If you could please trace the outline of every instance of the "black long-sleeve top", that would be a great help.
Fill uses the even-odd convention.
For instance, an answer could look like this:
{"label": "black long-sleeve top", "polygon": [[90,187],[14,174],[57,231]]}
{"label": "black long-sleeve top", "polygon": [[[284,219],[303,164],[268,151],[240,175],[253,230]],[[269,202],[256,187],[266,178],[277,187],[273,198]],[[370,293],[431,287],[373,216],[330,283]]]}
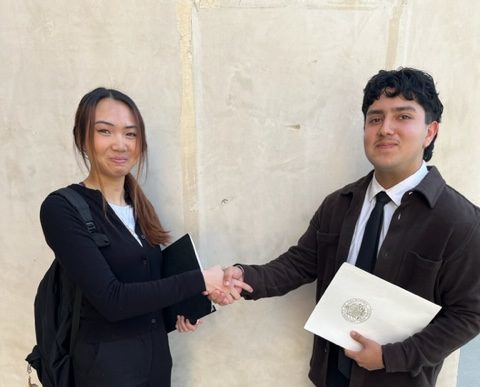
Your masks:
{"label": "black long-sleeve top", "polygon": [[191,271],[167,278],[162,278],[161,268],[162,254],[160,246],[153,246],[148,243],[138,225],[135,232],[141,237],[142,247],[108,205],[104,207],[100,191],[74,184],[69,187],[82,195],[89,205],[98,232],[103,233],[110,239],[110,245],[102,248],[97,247],[76,210],[60,195],[49,195],[41,205],[40,218],[45,238],[69,278],[80,287],[83,294],[81,318],[81,334],[87,338],[124,337],[150,329],[164,329],[161,309],[200,293],[206,288],[200,270]]}

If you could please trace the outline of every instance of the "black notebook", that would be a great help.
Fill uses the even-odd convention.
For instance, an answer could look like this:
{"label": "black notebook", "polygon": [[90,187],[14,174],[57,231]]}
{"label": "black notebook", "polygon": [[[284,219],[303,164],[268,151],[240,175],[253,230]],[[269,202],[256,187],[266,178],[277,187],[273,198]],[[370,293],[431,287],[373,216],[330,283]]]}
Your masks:
{"label": "black notebook", "polygon": [[[185,272],[197,269],[202,269],[192,240],[189,234],[186,234],[162,250],[163,261],[162,264],[162,277],[165,278]],[[163,310],[165,325],[167,332],[175,330],[177,315],[184,315],[191,323],[195,323],[197,319],[205,316],[215,311],[215,308],[209,299],[201,294],[199,294],[190,298],[166,308]]]}

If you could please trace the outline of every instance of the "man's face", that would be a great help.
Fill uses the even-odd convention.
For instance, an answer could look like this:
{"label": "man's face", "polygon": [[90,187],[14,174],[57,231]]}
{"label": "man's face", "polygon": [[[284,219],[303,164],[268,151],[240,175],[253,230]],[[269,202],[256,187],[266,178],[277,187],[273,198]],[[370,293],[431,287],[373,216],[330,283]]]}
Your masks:
{"label": "man's face", "polygon": [[388,188],[400,182],[417,171],[421,165],[423,157],[423,151],[431,142],[438,131],[438,122],[434,121],[429,124],[425,124],[425,111],[422,106],[415,101],[407,100],[401,96],[390,98],[383,94],[367,110],[364,128],[364,145],[366,156],[375,168],[375,175],[377,179],[384,188]]}

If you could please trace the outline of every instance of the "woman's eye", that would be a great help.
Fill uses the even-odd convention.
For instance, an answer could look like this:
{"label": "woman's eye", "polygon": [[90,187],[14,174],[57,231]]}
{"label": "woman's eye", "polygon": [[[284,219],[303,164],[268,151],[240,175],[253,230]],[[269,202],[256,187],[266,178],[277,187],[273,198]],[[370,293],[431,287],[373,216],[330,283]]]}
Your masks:
{"label": "woman's eye", "polygon": [[110,134],[110,131],[107,129],[103,128],[99,128],[98,130],[97,128],[97,132],[103,134]]}
{"label": "woman's eye", "polygon": [[132,137],[133,138],[137,137],[137,133],[135,132],[129,132],[125,135],[128,137]]}

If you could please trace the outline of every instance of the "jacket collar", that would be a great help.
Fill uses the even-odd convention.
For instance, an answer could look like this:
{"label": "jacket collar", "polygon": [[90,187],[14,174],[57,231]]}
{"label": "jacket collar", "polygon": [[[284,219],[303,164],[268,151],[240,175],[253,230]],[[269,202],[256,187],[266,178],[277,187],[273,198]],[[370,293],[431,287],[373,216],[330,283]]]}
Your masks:
{"label": "jacket collar", "polygon": [[446,182],[442,177],[438,170],[435,166],[428,167],[429,173],[425,177],[413,190],[423,195],[429,204],[430,208],[434,208],[439,198],[446,186]]}
{"label": "jacket collar", "polygon": [[[428,167],[429,172],[417,186],[411,191],[420,193],[426,200],[430,208],[434,208],[441,194],[446,186],[446,183],[435,166],[430,166]],[[369,184],[373,176],[374,170],[372,170],[365,176],[355,182],[348,185],[340,189],[340,195],[355,195],[360,193],[364,195]]]}
{"label": "jacket collar", "polygon": [[365,176],[361,178],[355,182],[351,183],[340,189],[340,194],[343,195],[355,195],[359,193],[363,194],[364,195],[369,184],[373,176],[374,170],[372,170]]}

